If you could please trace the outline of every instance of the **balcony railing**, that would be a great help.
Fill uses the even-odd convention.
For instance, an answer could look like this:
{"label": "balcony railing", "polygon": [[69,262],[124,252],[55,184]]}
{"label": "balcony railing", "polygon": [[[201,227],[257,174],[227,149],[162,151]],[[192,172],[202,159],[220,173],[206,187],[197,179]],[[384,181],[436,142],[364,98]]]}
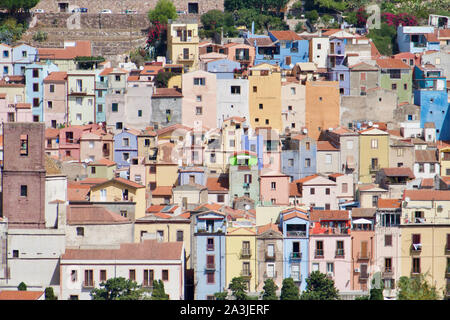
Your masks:
{"label": "balcony railing", "polygon": [[194,61],[195,57],[196,56],[192,53],[191,53],[187,55],[183,54],[179,54],[178,59],[180,61]]}
{"label": "balcony railing", "polygon": [[380,170],[380,166],[378,165],[370,165],[369,168],[369,172],[376,172]]}
{"label": "balcony railing", "polygon": [[83,284],[83,288],[94,288],[95,286],[95,282],[93,281],[84,281]]}
{"label": "balcony railing", "polygon": [[344,257],[344,249],[337,249],[335,253],[335,257]]}
{"label": "balcony railing", "polygon": [[275,252],[273,252],[269,254],[269,253],[267,250],[265,253],[265,260],[274,260],[276,259],[276,255]]}
{"label": "balcony railing", "polygon": [[411,247],[411,252],[414,253],[420,253],[422,250],[422,244],[420,243],[415,243],[417,244],[412,244]]}
{"label": "balcony railing", "polygon": [[[213,251],[214,249],[214,245],[212,244],[207,244],[207,251]],[[198,230],[199,232],[201,231],[199,230]]]}
{"label": "balcony railing", "polygon": [[306,237],[306,231],[287,231],[287,237]]}
{"label": "balcony railing", "polygon": [[394,268],[392,267],[384,267],[382,270],[382,275],[385,276],[392,276],[394,273]]}
{"label": "balcony railing", "polygon": [[290,254],[290,258],[294,260],[301,260],[302,258],[302,253],[300,252],[291,252]]}
{"label": "balcony railing", "polygon": [[215,263],[207,263],[205,269],[207,271],[215,271]]}
{"label": "balcony railing", "polygon": [[323,249],[316,249],[315,254],[315,258],[323,258],[324,254],[324,253]]}
{"label": "balcony railing", "polygon": [[293,281],[297,283],[302,281],[302,275],[299,273],[291,273],[291,277],[293,280]]}
{"label": "balcony railing", "polygon": [[87,87],[83,88],[77,88],[75,89],[71,88],[70,90],[70,94],[75,95],[86,95],[87,93]]}
{"label": "balcony railing", "polygon": [[370,259],[370,252],[358,252],[357,257],[360,260],[366,260]]}
{"label": "balcony railing", "polygon": [[242,250],[241,248],[241,252],[240,254],[241,258],[250,258],[251,256],[251,252],[250,248],[243,248]]}
{"label": "balcony railing", "polygon": [[367,272],[363,272],[365,273],[360,273],[359,278],[360,280],[365,281],[368,279],[369,275]]}
{"label": "balcony railing", "polygon": [[241,276],[246,278],[250,278],[252,275],[252,274],[250,270],[245,270],[245,269],[241,271]]}
{"label": "balcony railing", "polygon": [[264,279],[273,278],[271,279],[276,278],[277,278],[277,271],[275,271],[269,275],[267,272],[268,271],[264,272]]}
{"label": "balcony railing", "polygon": [[243,55],[236,55],[235,58],[235,60],[240,61],[250,61],[250,57],[247,55],[241,56]]}
{"label": "balcony railing", "polygon": [[250,184],[248,183],[243,183],[243,187],[244,189],[248,189],[250,186]]}

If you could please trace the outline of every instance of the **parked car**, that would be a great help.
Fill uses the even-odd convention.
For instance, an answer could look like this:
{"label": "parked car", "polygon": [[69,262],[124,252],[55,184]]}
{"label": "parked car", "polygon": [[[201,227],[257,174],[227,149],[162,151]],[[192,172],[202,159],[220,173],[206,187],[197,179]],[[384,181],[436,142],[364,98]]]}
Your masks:
{"label": "parked car", "polygon": [[45,12],[44,9],[35,9],[34,12],[37,13],[44,13]]}
{"label": "parked car", "polygon": [[100,14],[110,14],[113,12],[109,9],[104,9],[100,11]]}
{"label": "parked car", "polygon": [[129,9],[126,10],[122,13],[129,14],[137,14],[137,11],[135,10],[127,10]]}

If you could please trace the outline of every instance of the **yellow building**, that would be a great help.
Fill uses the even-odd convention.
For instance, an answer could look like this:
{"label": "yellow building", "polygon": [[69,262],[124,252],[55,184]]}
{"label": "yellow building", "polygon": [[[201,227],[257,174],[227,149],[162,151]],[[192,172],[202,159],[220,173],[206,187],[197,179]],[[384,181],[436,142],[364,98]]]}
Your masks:
{"label": "yellow building", "polygon": [[146,199],[145,186],[139,184],[122,178],[114,178],[105,182],[92,186],[90,190],[90,202],[135,202],[135,210],[133,220],[145,216],[146,204]]}
{"label": "yellow building", "polygon": [[189,213],[178,214],[178,215],[161,212],[149,213],[144,217],[137,219],[134,226],[134,242],[140,242],[148,236],[152,234],[155,235],[159,242],[173,242],[180,241],[184,242],[186,257],[186,265],[188,269],[193,267],[191,259],[191,242],[190,217]]}
{"label": "yellow building", "polygon": [[376,128],[370,128],[365,130],[360,131],[359,142],[359,180],[363,183],[369,183],[374,182],[376,173],[378,171],[382,168],[389,168],[389,134],[386,132]]}
{"label": "yellow building", "polygon": [[104,158],[97,161],[91,162],[88,165],[87,172],[88,170],[88,178],[102,178],[107,179],[109,180],[114,178],[117,167],[116,163],[113,161]]}
{"label": "yellow building", "polygon": [[144,157],[149,160],[156,160],[157,151],[156,134],[157,133],[152,130],[148,129],[149,130],[143,130],[143,132],[137,136],[138,153],[138,157]]}
{"label": "yellow building", "polygon": [[234,277],[243,277],[246,279],[249,292],[256,292],[258,283],[257,282],[258,277],[257,272],[256,237],[256,227],[244,227],[236,226],[236,227],[227,227],[226,242],[226,284],[228,285]]}
{"label": "yellow building", "polygon": [[450,176],[450,146],[445,146],[447,147],[439,148],[439,153],[440,171],[440,175],[443,176]]}
{"label": "yellow building", "polygon": [[181,64],[189,71],[193,71],[198,70],[199,50],[198,23],[177,23],[176,21],[168,24],[167,41],[167,55],[172,64]]}
{"label": "yellow building", "polygon": [[174,65],[176,64],[166,64],[163,68],[165,72],[169,72],[175,74],[168,80],[168,84],[167,87],[170,88],[182,88],[182,76],[184,73],[184,68],[182,64]]}
{"label": "yellow building", "polygon": [[279,131],[283,130],[282,126],[281,87],[281,75],[279,67],[264,63],[263,63],[249,69],[249,74],[248,78],[249,84],[249,115],[250,119],[249,123],[252,128],[261,127],[270,127]]}

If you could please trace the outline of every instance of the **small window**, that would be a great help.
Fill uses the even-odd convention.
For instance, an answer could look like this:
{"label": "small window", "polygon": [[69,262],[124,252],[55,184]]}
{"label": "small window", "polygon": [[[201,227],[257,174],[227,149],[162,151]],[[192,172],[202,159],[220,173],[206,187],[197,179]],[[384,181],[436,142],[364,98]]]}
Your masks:
{"label": "small window", "polygon": [[162,280],[164,281],[168,281],[169,279],[169,270],[162,270]]}
{"label": "small window", "polygon": [[118,112],[118,103],[112,103],[112,112]]}
{"label": "small window", "polygon": [[52,101],[48,101],[47,104],[49,109],[52,109],[53,105]]}
{"label": "small window", "polygon": [[385,243],[383,244],[386,246],[392,246],[392,235],[385,235],[384,240]]}
{"label": "small window", "polygon": [[115,78],[116,81],[121,81],[121,76],[120,75],[116,75]]}
{"label": "small window", "polygon": [[27,185],[21,185],[20,190],[20,195],[23,197],[27,197]]}
{"label": "small window", "polygon": [[198,85],[197,86],[199,85],[204,86],[206,82],[205,79],[206,78],[194,78],[194,85]]}
{"label": "small window", "polygon": [[263,104],[260,103],[259,105],[259,109],[262,110],[263,108]]}
{"label": "small window", "polygon": [[33,78],[39,78],[39,69],[33,69],[32,74]]}
{"label": "small window", "polygon": [[202,115],[202,107],[196,107],[196,115]]}
{"label": "small window", "polygon": [[315,188],[310,188],[310,194],[313,195],[315,194]]}
{"label": "small window", "polygon": [[182,242],[184,239],[184,235],[183,230],[178,230],[177,229],[176,238],[178,242]]}
{"label": "small window", "polygon": [[241,87],[239,86],[231,86],[231,94],[233,94],[240,95],[241,91]]}
{"label": "small window", "polygon": [[52,94],[54,92],[54,88],[55,88],[53,84],[50,84],[49,89],[49,90]]}
{"label": "small window", "polygon": [[271,190],[276,190],[276,182],[271,182]]}
{"label": "small window", "polygon": [[138,117],[142,117],[142,110],[138,110]]}
{"label": "small window", "polygon": [[253,92],[256,93],[257,91],[257,86],[253,86]]}
{"label": "small window", "polygon": [[201,95],[197,95],[196,97],[196,101],[199,102],[203,101],[202,100],[202,96]]}
{"label": "small window", "polygon": [[96,167],[92,166],[94,167],[91,167],[91,174],[96,174]]}
{"label": "small window", "polygon": [[99,277],[101,282],[105,282],[107,279],[107,271],[105,270],[100,270],[100,277]]}
{"label": "small window", "polygon": [[78,227],[76,228],[77,236],[84,236],[84,227]]}
{"label": "small window", "polygon": [[19,250],[13,250],[13,258],[18,258],[19,256]]}
{"label": "small window", "polygon": [[122,122],[116,122],[116,129],[122,129],[123,127],[123,126]]}
{"label": "small window", "polygon": [[33,83],[33,92],[39,92],[39,83]]}
{"label": "small window", "polygon": [[129,279],[135,281],[136,279],[136,270],[134,269],[130,269],[129,272]]}
{"label": "small window", "polygon": [[23,156],[27,156],[28,154],[28,135],[21,135],[20,138],[20,155]]}

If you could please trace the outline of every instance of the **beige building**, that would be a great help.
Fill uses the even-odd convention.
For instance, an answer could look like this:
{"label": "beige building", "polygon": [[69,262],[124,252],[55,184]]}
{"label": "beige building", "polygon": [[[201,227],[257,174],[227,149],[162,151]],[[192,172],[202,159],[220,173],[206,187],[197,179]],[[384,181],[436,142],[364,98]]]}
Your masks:
{"label": "beige building", "polygon": [[175,22],[169,23],[167,27],[167,56],[172,64],[181,64],[189,71],[193,71],[198,70],[199,50],[198,23],[180,23],[176,21]]}

